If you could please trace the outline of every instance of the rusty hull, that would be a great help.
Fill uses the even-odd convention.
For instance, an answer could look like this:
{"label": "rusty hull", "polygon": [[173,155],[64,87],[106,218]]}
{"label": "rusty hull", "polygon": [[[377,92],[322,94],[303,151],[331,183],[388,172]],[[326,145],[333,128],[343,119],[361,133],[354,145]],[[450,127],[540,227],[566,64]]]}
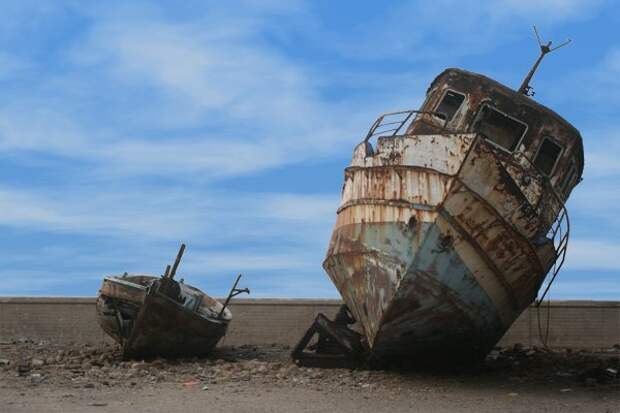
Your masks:
{"label": "rusty hull", "polygon": [[[427,351],[464,350],[482,354],[488,351],[535,296],[554,255],[545,245],[534,247],[529,240],[538,232],[540,217],[533,208],[524,208],[525,195],[515,189],[513,179],[490,144],[473,134],[449,135],[410,135],[379,139],[375,156],[360,156],[363,145],[357,148],[352,165],[346,171],[342,202],[324,267],[339,290],[356,319],[360,321],[372,352],[383,357]],[[531,197],[540,198],[544,193],[534,188]]]}
{"label": "rusty hull", "polygon": [[[363,330],[372,357],[404,359],[438,353],[444,358],[469,356],[480,357],[487,353],[524,309],[535,299],[547,275],[556,276],[565,256],[568,239],[568,216],[563,203],[578,183],[583,169],[583,148],[580,132],[553,111],[487,77],[458,69],[447,69],[434,80],[419,111],[402,111],[382,115],[373,125],[367,136],[354,150],[351,165],[345,169],[345,180],[335,226],[323,266]],[[504,148],[478,132],[478,120],[485,104],[527,126],[512,150]],[[546,136],[562,146],[562,151],[548,177],[538,170],[532,162]],[[448,92],[460,95],[462,100],[449,116],[439,111],[440,104]],[[374,148],[371,140],[378,137]]]}
{"label": "rusty hull", "polygon": [[122,350],[124,358],[163,356],[181,356],[204,355],[211,351],[225,334],[228,324],[232,317],[229,310],[225,309],[221,316],[222,304],[199,290],[183,283],[178,283],[183,302],[176,301],[152,286],[161,278],[144,275],[125,275],[114,277],[105,277],[97,301],[98,320],[103,330],[122,346]]}

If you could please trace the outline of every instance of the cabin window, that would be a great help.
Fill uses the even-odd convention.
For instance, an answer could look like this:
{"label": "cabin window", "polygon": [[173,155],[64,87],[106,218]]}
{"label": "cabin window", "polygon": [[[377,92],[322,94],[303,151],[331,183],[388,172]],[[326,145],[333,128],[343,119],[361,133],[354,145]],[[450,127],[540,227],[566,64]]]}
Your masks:
{"label": "cabin window", "polygon": [[437,117],[439,117],[446,122],[450,121],[461,106],[465,99],[465,95],[451,90],[447,90],[444,95],[435,112],[437,112]]}
{"label": "cabin window", "polygon": [[547,175],[551,175],[563,150],[562,146],[558,145],[555,141],[548,137],[544,137],[543,141],[539,148],[534,160],[534,165],[542,172]]}
{"label": "cabin window", "polygon": [[517,148],[527,129],[527,124],[511,117],[485,104],[479,113],[476,125],[477,131],[485,137],[489,141],[500,147],[512,152]]}
{"label": "cabin window", "polygon": [[577,174],[577,169],[575,161],[573,160],[570,167],[568,171],[564,177],[560,185],[560,189],[563,194],[567,196],[572,186]]}

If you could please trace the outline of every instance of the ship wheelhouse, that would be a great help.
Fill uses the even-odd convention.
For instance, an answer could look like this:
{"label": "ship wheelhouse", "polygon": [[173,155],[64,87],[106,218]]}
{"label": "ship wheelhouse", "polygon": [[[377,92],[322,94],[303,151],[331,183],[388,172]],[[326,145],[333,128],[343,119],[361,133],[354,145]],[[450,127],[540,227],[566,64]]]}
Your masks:
{"label": "ship wheelhouse", "polygon": [[418,134],[450,132],[474,132],[483,134],[488,141],[495,143],[501,151],[526,157],[539,172],[548,177],[553,187],[564,200],[568,198],[573,188],[579,183],[583,170],[584,160],[582,138],[577,129],[553,111],[537,103],[530,98],[484,76],[459,69],[452,68],[446,70],[437,77],[428,89],[426,99],[419,111],[423,114],[418,115],[408,128],[405,134]]}

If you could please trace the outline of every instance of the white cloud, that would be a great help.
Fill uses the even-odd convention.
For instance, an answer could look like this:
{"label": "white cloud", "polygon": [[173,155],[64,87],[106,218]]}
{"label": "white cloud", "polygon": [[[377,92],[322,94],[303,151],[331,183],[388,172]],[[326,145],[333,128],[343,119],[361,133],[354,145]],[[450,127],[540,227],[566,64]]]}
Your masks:
{"label": "white cloud", "polygon": [[289,251],[289,253],[266,252],[216,251],[201,251],[199,250],[188,255],[183,264],[184,271],[195,273],[206,273],[210,274],[252,271],[258,272],[287,270],[304,271],[310,268],[315,268],[320,269],[320,262],[316,262],[315,257],[308,256],[304,256],[297,251]]}
{"label": "white cloud", "polygon": [[569,242],[565,267],[566,270],[603,270],[620,271],[620,262],[618,258],[620,255],[620,244],[613,241],[608,242],[597,240],[590,240],[574,239]]}
{"label": "white cloud", "polygon": [[[276,235],[288,234],[293,238],[314,240],[313,233],[327,231],[333,223],[337,204],[335,197],[290,194],[250,193],[236,193],[202,190],[128,188],[127,192],[113,192],[105,188],[82,189],[78,193],[71,190],[47,194],[43,191],[33,192],[0,186],[0,225],[44,231],[55,231],[85,234],[100,234],[127,237],[145,237],[157,239],[190,239],[199,236],[214,240],[231,239],[238,237],[262,236],[266,238]],[[291,233],[290,221],[294,221],[308,230],[306,235]]]}
{"label": "white cloud", "polygon": [[172,175],[181,173],[206,172],[215,177],[235,175],[257,171],[292,162],[286,155],[284,146],[270,145],[257,142],[247,142],[230,139],[168,139],[163,141],[129,140],[105,146],[98,155],[106,161],[106,165],[112,168],[105,174],[137,175],[141,174]]}
{"label": "white cloud", "polygon": [[337,195],[331,196],[322,196],[283,194],[277,194],[266,199],[263,205],[264,212],[268,217],[286,220],[300,220],[308,222],[324,222],[335,221],[336,211],[338,207],[339,199]]}
{"label": "white cloud", "polygon": [[499,2],[493,1],[492,4],[487,3],[485,6],[490,9],[490,13],[494,14],[503,15],[507,17],[514,16],[525,17],[531,19],[533,15],[541,19],[546,22],[550,22],[588,17],[593,13],[597,12],[599,8],[605,1],[599,0],[504,0]]}
{"label": "white cloud", "polygon": [[552,300],[591,299],[594,297],[599,300],[607,299],[616,301],[620,294],[620,284],[616,281],[582,280],[583,281],[567,280],[560,275],[558,279],[553,285],[546,299],[549,298]]}
{"label": "white cloud", "polygon": [[[572,105],[579,108],[582,116],[593,120],[588,128],[594,132],[612,132],[612,136],[618,136],[617,127],[613,122],[617,115],[617,108],[620,103],[620,46],[617,41],[610,44],[599,60],[584,62],[582,66],[577,66],[572,70],[568,71],[554,83],[555,87],[549,90],[550,94],[554,101],[564,105]],[[595,144],[602,142],[615,142],[606,135],[593,134],[586,136]],[[606,123],[611,126],[606,128]]]}
{"label": "white cloud", "polygon": [[336,39],[327,40],[319,36],[326,47],[336,49],[343,55],[365,60],[403,59],[453,65],[456,58],[484,53],[519,37],[530,36],[531,25],[535,23],[543,27],[543,35],[548,30],[562,23],[587,19],[600,12],[603,1],[573,0],[495,0],[468,2],[453,0],[417,1],[398,2],[390,7],[381,7],[363,24],[352,26],[348,34]]}
{"label": "white cloud", "polygon": [[[39,152],[75,158],[94,166],[89,172],[107,176],[170,175],[200,172],[218,178],[252,172],[314,158],[321,158],[334,151],[350,149],[376,114],[354,109],[358,102],[337,102],[324,99],[320,92],[320,83],[300,64],[265,45],[261,39],[264,22],[248,16],[249,10],[222,21],[201,18],[186,22],[172,21],[152,11],[137,19],[135,13],[121,9],[115,13],[93,12],[93,24],[86,37],[75,41],[75,45],[67,54],[67,71],[42,76],[35,89],[24,93],[17,99],[0,100],[0,149],[15,152]],[[259,13],[286,13],[297,8],[276,3],[265,6],[248,8]],[[243,24],[233,24],[240,18]]]}
{"label": "white cloud", "polygon": [[34,102],[20,102],[15,105],[11,103],[0,104],[0,149],[6,152],[13,151],[37,151],[60,155],[65,155],[74,157],[86,155],[93,152],[93,148],[90,147],[86,132],[79,127],[70,117],[53,108],[36,107]]}
{"label": "white cloud", "polygon": [[[272,128],[276,122],[285,133],[304,131],[326,112],[317,103],[319,99],[311,79],[301,67],[260,42],[261,28],[256,25],[234,25],[234,19],[221,22],[211,20],[183,23],[154,19],[142,21],[117,17],[113,19],[105,19],[95,24],[86,41],[72,51],[72,55],[77,63],[89,66],[102,66],[114,75],[114,81],[132,88],[138,85],[154,88],[161,98],[174,102],[177,108],[166,115],[170,118],[179,117],[186,128],[189,121],[199,124],[204,122],[206,116],[223,116],[227,119],[252,125],[255,134],[266,126]],[[154,118],[150,121],[157,124],[162,120]]]}

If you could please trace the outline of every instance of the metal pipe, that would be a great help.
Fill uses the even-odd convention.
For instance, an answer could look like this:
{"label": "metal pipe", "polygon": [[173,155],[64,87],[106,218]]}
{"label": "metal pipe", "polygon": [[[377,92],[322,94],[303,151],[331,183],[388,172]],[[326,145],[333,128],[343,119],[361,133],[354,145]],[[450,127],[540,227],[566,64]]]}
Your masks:
{"label": "metal pipe", "polygon": [[179,251],[176,257],[174,264],[170,273],[169,276],[170,279],[173,279],[175,275],[179,265],[186,246],[183,242],[180,247]]}

